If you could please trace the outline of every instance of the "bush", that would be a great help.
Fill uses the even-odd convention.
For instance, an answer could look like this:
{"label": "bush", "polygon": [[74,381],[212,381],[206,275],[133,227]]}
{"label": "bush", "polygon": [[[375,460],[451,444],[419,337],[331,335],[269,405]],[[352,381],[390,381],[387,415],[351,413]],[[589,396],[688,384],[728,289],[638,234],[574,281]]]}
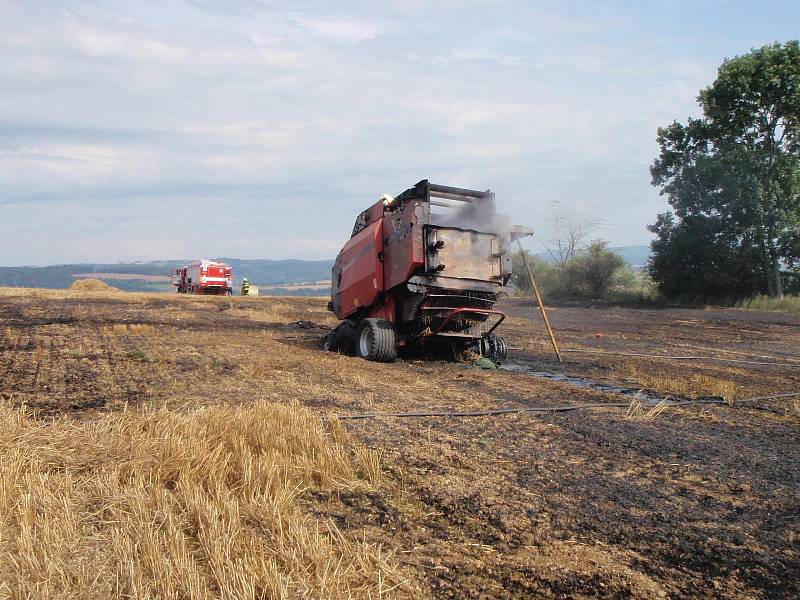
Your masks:
{"label": "bush", "polygon": [[765,295],[759,295],[742,301],[736,304],[739,307],[749,309],[769,310],[790,312],[795,313],[800,313],[800,296],[785,296],[782,298],[771,298]]}
{"label": "bush", "polygon": [[[555,286],[555,280],[557,276],[557,270],[553,264],[533,255],[529,251],[524,251],[527,260],[534,274],[541,293],[546,296],[550,296]],[[511,283],[522,295],[533,295],[533,290],[532,285],[521,254],[518,250],[512,257],[512,272]]]}
{"label": "bush", "polygon": [[591,243],[587,249],[579,254],[567,264],[564,270],[569,285],[578,295],[594,299],[601,299],[607,296],[616,273],[623,267],[625,263],[622,257],[609,250],[605,241],[598,240]]}
{"label": "bush", "polygon": [[[597,299],[619,301],[632,301],[653,300],[657,294],[655,286],[646,274],[635,270],[619,255],[609,250],[605,241],[598,240],[564,264],[563,268],[552,262],[545,261],[526,252],[527,259],[533,270],[541,293],[545,298],[556,299]],[[521,256],[518,251],[513,257],[513,271],[512,282],[522,295],[532,295],[532,287]]]}
{"label": "bush", "polygon": [[614,276],[609,289],[604,297],[605,300],[614,301],[630,301],[639,302],[646,301],[648,302],[656,300],[659,296],[657,287],[653,281],[645,271],[635,269],[629,264],[625,263],[622,267],[615,272]]}

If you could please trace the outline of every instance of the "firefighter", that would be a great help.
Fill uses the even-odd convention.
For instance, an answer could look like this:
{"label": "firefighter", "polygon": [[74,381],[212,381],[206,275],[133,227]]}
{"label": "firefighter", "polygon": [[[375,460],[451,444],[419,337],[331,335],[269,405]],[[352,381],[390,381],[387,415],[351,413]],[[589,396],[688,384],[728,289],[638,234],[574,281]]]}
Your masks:
{"label": "firefighter", "polygon": [[250,285],[247,278],[245,277],[244,277],[242,282],[241,295],[244,296],[248,296],[249,294]]}

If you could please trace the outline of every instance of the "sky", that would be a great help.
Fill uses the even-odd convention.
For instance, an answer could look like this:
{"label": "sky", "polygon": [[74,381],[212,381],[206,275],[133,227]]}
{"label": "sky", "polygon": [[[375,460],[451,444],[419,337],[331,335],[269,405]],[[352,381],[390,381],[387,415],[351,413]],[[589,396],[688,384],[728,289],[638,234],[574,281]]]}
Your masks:
{"label": "sky", "polygon": [[797,38],[800,33],[800,2],[534,2],[490,0],[287,2],[263,0],[0,1],[0,266],[214,257],[327,259],[334,257],[350,233],[355,216],[385,193],[396,195],[420,180],[496,192],[498,208],[537,233],[526,245],[537,252],[556,235],[551,218],[555,202],[567,219],[603,222],[594,235],[618,246],[650,243],[646,227],[668,204],[650,184],[649,166],[657,155],[656,128],[697,115],[696,94],[712,82],[721,61],[768,43]]}

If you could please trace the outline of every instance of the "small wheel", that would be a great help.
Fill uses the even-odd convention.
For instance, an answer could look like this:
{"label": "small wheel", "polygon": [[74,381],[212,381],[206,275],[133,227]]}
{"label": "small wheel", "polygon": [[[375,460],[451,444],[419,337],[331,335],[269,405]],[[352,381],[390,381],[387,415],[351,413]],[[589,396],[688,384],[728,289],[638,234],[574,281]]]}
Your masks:
{"label": "small wheel", "polygon": [[484,355],[498,365],[500,365],[507,358],[508,348],[505,338],[492,334],[487,338],[485,339],[483,344],[484,348]]}
{"label": "small wheel", "polygon": [[396,333],[392,324],[386,320],[373,318],[366,318],[359,324],[356,342],[356,351],[357,355],[368,360],[379,362],[393,362],[397,355],[397,344]]}

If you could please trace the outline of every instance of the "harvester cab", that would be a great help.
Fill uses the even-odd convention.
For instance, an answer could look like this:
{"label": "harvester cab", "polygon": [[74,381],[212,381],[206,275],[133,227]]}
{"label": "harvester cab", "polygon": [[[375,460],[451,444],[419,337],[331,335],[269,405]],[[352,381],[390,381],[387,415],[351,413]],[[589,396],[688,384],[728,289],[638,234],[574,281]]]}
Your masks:
{"label": "harvester cab", "polygon": [[457,352],[472,348],[499,363],[506,358],[506,341],[493,333],[506,316],[493,308],[511,278],[511,243],[520,237],[532,235],[531,229],[512,225],[509,217],[496,213],[494,193],[432,184],[424,180],[394,198],[385,194],[373,205],[358,215],[350,238],[339,254],[333,267],[330,309],[343,322],[323,340],[326,350],[349,352],[374,361],[394,361],[399,347],[444,345]]}

